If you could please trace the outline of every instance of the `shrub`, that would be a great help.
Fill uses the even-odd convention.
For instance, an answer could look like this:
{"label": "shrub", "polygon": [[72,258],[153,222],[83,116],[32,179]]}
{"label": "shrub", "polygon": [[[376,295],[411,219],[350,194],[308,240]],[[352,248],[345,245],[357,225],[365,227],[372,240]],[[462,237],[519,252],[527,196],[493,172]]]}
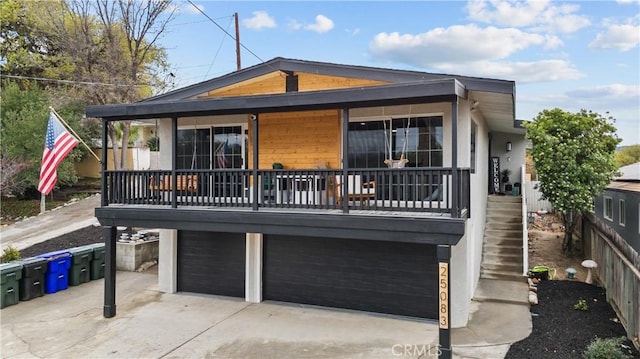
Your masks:
{"label": "shrub", "polygon": [[589,307],[587,303],[584,299],[581,298],[573,307],[575,310],[588,311],[589,309]]}
{"label": "shrub", "polygon": [[586,359],[626,359],[630,357],[622,352],[621,345],[626,339],[625,337],[609,338],[604,339],[596,337],[588,346],[582,356]]}
{"label": "shrub", "polygon": [[20,259],[20,251],[11,245],[7,246],[9,247],[4,248],[3,253],[1,258],[3,263],[5,263]]}

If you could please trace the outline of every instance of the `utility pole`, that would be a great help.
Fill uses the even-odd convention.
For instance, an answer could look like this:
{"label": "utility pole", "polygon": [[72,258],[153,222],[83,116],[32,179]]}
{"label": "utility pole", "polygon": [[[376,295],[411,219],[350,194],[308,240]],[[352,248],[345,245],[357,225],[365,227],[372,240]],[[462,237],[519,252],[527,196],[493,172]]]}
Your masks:
{"label": "utility pole", "polygon": [[241,58],[240,47],[239,28],[238,13],[236,12],[234,13],[235,21],[235,30],[236,50],[237,66],[237,70],[241,70]]}

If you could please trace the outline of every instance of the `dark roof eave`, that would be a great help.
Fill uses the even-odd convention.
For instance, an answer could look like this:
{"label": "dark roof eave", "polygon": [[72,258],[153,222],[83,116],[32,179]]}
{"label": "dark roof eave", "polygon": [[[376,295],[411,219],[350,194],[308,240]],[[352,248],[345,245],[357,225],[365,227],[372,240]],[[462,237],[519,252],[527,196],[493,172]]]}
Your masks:
{"label": "dark roof eave", "polygon": [[279,57],[268,61],[212,79],[143,100],[140,102],[154,102],[172,100],[182,100],[203,94],[209,91],[221,88],[275,71],[285,71],[311,73],[320,75],[337,76],[374,80],[392,83],[403,83],[451,78],[456,78],[470,91],[481,91],[501,93],[505,94],[514,93],[515,85],[514,81],[485,78],[423,72],[351,65],[346,65],[312,61],[288,59]]}
{"label": "dark roof eave", "polygon": [[442,101],[456,96],[466,98],[467,94],[466,87],[455,78],[446,79],[367,87],[305,92],[292,92],[280,94],[200,99],[192,99],[173,101],[159,101],[97,106],[90,106],[85,109],[88,117],[102,118],[106,120],[125,120],[214,115],[260,113],[309,110],[318,109],[363,107],[412,103],[418,102],[431,102]]}

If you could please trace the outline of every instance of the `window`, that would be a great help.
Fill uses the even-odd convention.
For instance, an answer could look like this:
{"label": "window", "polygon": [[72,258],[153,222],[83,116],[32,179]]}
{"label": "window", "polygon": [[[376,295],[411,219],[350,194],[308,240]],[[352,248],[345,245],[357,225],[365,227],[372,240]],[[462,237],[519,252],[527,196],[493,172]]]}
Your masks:
{"label": "window", "polygon": [[353,122],[349,124],[349,168],[382,168],[387,166],[383,163],[389,156],[389,147],[391,148],[393,159],[399,159],[403,151],[408,162],[405,167],[441,167],[443,163],[443,120],[441,116],[417,117],[361,122]]}
{"label": "window", "polygon": [[470,171],[471,173],[475,173],[476,165],[476,154],[477,132],[477,126],[475,122],[471,121],[472,124],[471,129],[470,155]]}
{"label": "window", "polygon": [[622,199],[620,199],[619,202],[619,225],[624,227],[626,222],[626,216],[625,201]]}
{"label": "window", "polygon": [[604,208],[603,212],[604,214],[604,218],[605,218],[611,221],[613,220],[613,201],[611,197],[604,197]]}

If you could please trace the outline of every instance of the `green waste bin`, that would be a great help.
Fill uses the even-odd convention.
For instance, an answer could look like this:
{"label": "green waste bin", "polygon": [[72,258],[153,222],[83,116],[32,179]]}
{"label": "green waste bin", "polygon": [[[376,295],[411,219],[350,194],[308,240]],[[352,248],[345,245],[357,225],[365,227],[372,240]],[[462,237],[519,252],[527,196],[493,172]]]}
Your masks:
{"label": "green waste bin", "polygon": [[91,280],[95,280],[100,279],[104,277],[105,265],[105,243],[98,243],[90,245],[93,249],[93,258],[91,266]]}
{"label": "green waste bin", "polygon": [[72,248],[67,251],[71,253],[71,266],[69,269],[69,285],[74,286],[90,281],[90,267],[93,256],[93,248],[86,246]]}
{"label": "green waste bin", "polygon": [[2,308],[19,303],[19,281],[22,276],[22,264],[12,262],[0,264],[0,308]]}

